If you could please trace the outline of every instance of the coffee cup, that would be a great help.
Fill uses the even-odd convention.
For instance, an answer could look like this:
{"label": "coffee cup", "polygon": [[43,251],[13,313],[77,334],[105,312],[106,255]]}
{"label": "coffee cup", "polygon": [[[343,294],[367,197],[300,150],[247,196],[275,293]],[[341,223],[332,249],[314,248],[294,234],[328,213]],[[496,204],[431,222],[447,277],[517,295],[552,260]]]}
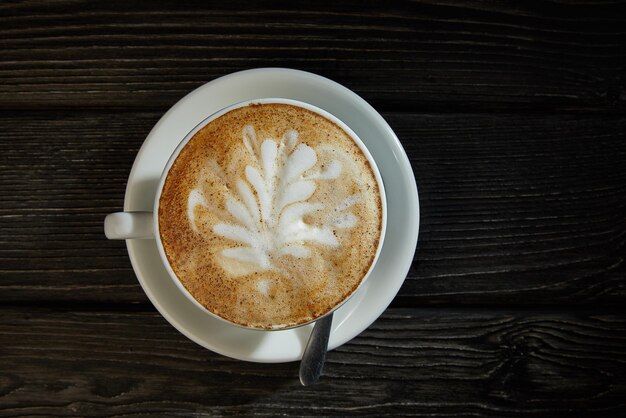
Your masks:
{"label": "coffee cup", "polygon": [[[386,202],[383,182],[373,157],[355,133],[339,119],[320,108],[296,100],[268,98],[251,100],[231,105],[206,118],[187,134],[170,157],[160,179],[152,212],[119,212],[108,215],[105,220],[105,234],[110,239],[155,239],[161,260],[171,278],[187,299],[208,314],[234,325],[251,329],[278,330],[303,326],[333,312],[349,299],[368,278],[376,263],[383,244],[386,226]],[[341,287],[344,271],[352,280]],[[281,308],[289,314],[271,316],[268,312],[282,312]],[[307,134],[318,129],[325,135]],[[266,112],[265,119],[257,115]],[[298,129],[290,129],[293,122]],[[223,141],[212,141],[217,136]]]}

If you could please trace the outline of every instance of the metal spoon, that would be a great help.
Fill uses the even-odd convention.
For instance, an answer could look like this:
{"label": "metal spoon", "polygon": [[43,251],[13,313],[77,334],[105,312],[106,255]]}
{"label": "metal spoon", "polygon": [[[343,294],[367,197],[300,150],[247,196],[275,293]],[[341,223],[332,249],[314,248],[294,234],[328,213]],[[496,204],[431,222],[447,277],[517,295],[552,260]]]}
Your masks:
{"label": "metal spoon", "polygon": [[303,386],[308,386],[317,382],[322,372],[326,356],[333,317],[333,313],[331,313],[316,321],[310,336],[300,364],[299,377]]}

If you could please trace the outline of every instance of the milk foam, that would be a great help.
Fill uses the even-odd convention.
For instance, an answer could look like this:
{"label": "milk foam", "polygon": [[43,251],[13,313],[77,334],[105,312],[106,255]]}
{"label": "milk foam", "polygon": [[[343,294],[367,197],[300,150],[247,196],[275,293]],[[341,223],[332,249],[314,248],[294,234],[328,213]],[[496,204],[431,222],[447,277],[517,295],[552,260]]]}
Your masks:
{"label": "milk foam", "polygon": [[[349,209],[361,200],[359,194],[352,194],[334,208],[327,210],[324,204],[308,202],[317,189],[317,182],[338,179],[343,173],[342,163],[334,159],[323,163],[324,170],[313,170],[318,163],[318,155],[314,149],[303,143],[298,144],[298,132],[289,129],[279,141],[269,137],[259,144],[254,128],[250,125],[245,125],[242,134],[244,146],[251,158],[250,162],[234,182],[236,190],[230,190],[225,196],[225,208],[234,221],[230,222],[223,221],[213,225],[211,232],[233,241],[233,247],[222,250],[221,264],[224,269],[235,276],[256,271],[277,270],[274,261],[279,257],[289,256],[299,258],[307,258],[311,256],[310,245],[320,245],[336,248],[341,245],[334,233],[333,228],[353,228],[359,220]],[[197,228],[195,212],[198,207],[210,208],[201,187],[195,187],[189,194],[187,201],[187,218],[195,233],[205,233]],[[303,220],[307,215],[325,212],[329,215],[321,224],[308,224]],[[218,163],[213,160],[210,167],[215,176],[226,181],[226,176]],[[269,283],[263,282],[258,285],[259,292],[267,297]]]}
{"label": "milk foam", "polygon": [[233,323],[264,329],[273,329],[305,323],[319,317],[344,300],[357,289],[374,262],[382,231],[382,202],[374,170],[366,156],[348,133],[332,121],[306,109],[284,104],[256,104],[232,110],[207,124],[180,150],[167,175],[160,195],[158,209],[159,235],[169,264],[182,285],[207,310]]}

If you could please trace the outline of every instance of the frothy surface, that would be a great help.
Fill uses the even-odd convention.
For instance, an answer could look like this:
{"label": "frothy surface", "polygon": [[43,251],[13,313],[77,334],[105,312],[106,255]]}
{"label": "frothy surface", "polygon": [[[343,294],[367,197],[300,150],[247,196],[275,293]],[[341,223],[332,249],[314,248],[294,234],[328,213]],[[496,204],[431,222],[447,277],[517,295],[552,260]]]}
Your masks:
{"label": "frothy surface", "polygon": [[196,134],[181,151],[166,178],[159,205],[159,229],[166,255],[176,275],[195,299],[212,312],[238,324],[263,328],[277,328],[305,323],[322,315],[341,302],[356,289],[373,262],[381,232],[381,203],[377,183],[367,160],[359,148],[341,128],[320,115],[298,107],[284,104],[256,104],[233,110],[211,122]]}

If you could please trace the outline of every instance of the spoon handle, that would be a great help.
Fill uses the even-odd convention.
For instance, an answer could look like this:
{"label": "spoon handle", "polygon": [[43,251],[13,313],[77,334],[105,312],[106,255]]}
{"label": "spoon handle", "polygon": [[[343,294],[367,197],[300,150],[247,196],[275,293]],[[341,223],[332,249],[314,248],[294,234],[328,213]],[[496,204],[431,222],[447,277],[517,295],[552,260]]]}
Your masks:
{"label": "spoon handle", "polygon": [[300,380],[303,386],[311,385],[317,382],[322,372],[326,356],[333,317],[333,312],[315,322],[315,324],[310,336],[301,361],[299,374]]}

